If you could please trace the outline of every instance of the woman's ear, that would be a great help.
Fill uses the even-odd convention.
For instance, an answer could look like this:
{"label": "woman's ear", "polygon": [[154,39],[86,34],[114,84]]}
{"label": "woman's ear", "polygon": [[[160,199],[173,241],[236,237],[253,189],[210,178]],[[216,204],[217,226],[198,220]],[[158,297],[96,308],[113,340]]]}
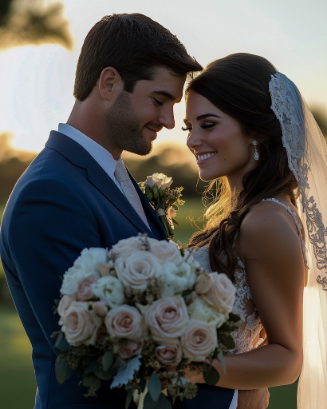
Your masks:
{"label": "woman's ear", "polygon": [[116,69],[112,67],[106,67],[101,73],[98,83],[99,92],[103,100],[108,101],[115,100],[117,96],[121,93],[124,88],[124,84],[122,80],[120,75]]}

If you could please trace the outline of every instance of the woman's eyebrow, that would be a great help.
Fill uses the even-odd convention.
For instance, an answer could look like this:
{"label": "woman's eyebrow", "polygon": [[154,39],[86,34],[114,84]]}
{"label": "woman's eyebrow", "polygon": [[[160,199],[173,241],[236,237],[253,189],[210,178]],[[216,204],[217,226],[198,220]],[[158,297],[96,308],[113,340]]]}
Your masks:
{"label": "woman's eyebrow", "polygon": [[215,114],[210,113],[206,113],[206,114],[199,115],[196,119],[196,120],[200,120],[210,116],[211,118],[211,116],[219,118],[221,118],[221,117]]}

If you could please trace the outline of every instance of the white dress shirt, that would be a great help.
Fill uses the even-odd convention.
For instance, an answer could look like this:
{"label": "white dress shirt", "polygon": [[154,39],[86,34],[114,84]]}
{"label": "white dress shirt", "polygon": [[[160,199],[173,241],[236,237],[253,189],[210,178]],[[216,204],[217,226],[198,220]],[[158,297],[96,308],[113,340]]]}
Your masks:
{"label": "white dress shirt", "polygon": [[[121,191],[122,191],[119,183],[116,179],[114,175],[115,170],[117,161],[115,160],[110,152],[87,136],[75,128],[67,124],[60,123],[58,127],[58,132],[64,134],[82,146],[89,153],[108,175],[114,182]],[[122,159],[120,158],[117,160],[121,161]]]}
{"label": "white dress shirt", "polygon": [[[115,170],[117,161],[113,158],[112,154],[100,145],[84,134],[75,128],[67,124],[60,123],[58,127],[58,132],[64,134],[78,143],[90,154],[103,169],[114,182],[121,191],[122,191],[121,187],[119,183],[116,179],[114,175]],[[237,409],[238,392],[236,389],[229,409]],[[118,160],[120,161],[123,159],[119,158]]]}

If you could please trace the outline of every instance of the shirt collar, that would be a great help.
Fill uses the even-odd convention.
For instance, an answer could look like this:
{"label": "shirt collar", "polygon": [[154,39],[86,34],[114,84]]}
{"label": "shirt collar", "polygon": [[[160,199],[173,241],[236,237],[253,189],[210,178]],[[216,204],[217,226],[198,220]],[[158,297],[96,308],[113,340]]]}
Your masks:
{"label": "shirt collar", "polygon": [[[67,124],[60,123],[58,127],[58,132],[62,133],[81,145],[96,161],[111,178],[115,181],[115,177],[114,174],[116,166],[117,161],[115,160],[110,152],[93,140],[75,128]],[[120,157],[118,160],[122,160]]]}

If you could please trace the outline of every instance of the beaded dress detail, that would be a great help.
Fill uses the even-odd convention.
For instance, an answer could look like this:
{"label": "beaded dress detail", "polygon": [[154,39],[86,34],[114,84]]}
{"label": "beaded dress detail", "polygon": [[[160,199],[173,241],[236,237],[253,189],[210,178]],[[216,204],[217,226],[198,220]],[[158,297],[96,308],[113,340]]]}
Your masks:
{"label": "beaded dress detail", "polygon": [[[232,312],[240,316],[241,320],[241,325],[238,331],[232,333],[235,343],[235,349],[231,352],[235,354],[247,352],[259,346],[265,340],[260,337],[260,333],[263,328],[257,309],[254,302],[248,282],[245,267],[241,260],[238,258],[238,265],[235,274],[235,286],[236,290],[234,306]],[[202,247],[192,253],[195,260],[199,262],[206,272],[212,272],[209,259],[208,247]],[[301,231],[301,227],[296,217],[295,213],[291,211],[290,207],[273,198],[262,200],[265,201],[271,201],[279,204],[283,206],[293,218],[298,231],[302,246],[303,253],[305,258],[304,243]]]}

